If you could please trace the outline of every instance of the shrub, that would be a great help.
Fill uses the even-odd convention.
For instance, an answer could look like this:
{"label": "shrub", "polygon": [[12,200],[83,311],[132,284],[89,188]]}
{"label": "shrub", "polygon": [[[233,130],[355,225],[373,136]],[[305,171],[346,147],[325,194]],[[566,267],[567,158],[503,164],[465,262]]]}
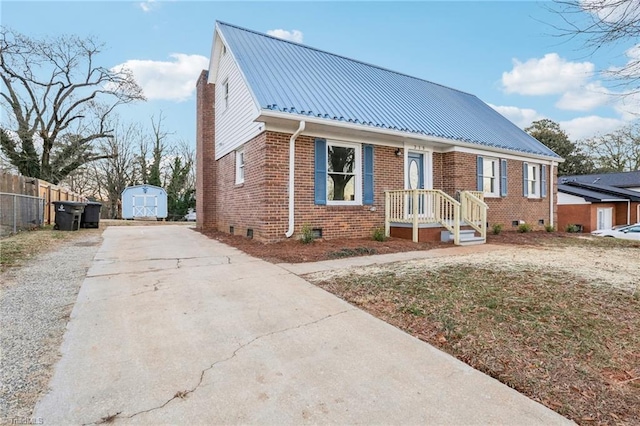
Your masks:
{"label": "shrub", "polygon": [[546,232],[553,232],[555,231],[555,227],[552,225],[545,225],[545,228]]}
{"label": "shrub", "polygon": [[532,231],[532,227],[531,225],[526,223],[523,223],[518,226],[517,231],[520,233],[527,233]]}
{"label": "shrub", "polygon": [[384,227],[375,227],[373,231],[372,236],[373,240],[381,242],[383,242],[387,240],[387,236],[386,236]]}
{"label": "shrub", "polygon": [[501,232],[503,228],[504,227],[500,224],[494,224],[492,227],[492,231],[494,235],[499,235]]}
{"label": "shrub", "polygon": [[577,233],[579,232],[579,228],[577,225],[573,224],[568,224],[566,227],[566,232],[571,233]]}
{"label": "shrub", "polygon": [[301,229],[301,235],[300,240],[303,244],[307,244],[312,243],[315,239],[315,237],[312,229],[310,225],[306,224],[304,224]]}

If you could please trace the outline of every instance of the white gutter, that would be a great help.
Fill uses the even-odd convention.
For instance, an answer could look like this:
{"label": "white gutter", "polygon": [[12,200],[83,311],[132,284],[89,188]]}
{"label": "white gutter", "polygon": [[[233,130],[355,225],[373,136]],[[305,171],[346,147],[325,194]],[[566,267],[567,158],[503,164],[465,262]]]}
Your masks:
{"label": "white gutter", "polygon": [[554,227],[554,205],[553,200],[555,195],[554,192],[554,174],[553,170],[554,166],[554,162],[552,160],[550,165],[549,182],[549,190],[550,212],[550,226]]}
{"label": "white gutter", "polygon": [[294,232],[294,211],[295,203],[294,205],[295,161],[295,141],[300,134],[305,128],[305,121],[300,121],[297,131],[291,136],[289,146],[289,172],[288,195],[289,200],[288,213],[288,229],[285,234],[286,238],[290,238]]}

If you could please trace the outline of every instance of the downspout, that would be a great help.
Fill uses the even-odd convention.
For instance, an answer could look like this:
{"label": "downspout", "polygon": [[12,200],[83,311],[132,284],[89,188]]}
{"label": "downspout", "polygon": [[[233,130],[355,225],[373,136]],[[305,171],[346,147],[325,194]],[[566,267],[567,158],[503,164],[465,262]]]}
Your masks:
{"label": "downspout", "polygon": [[631,201],[630,199],[626,202],[628,203],[627,214],[627,224],[631,224]]}
{"label": "downspout", "polygon": [[549,177],[549,191],[550,213],[550,226],[553,227],[554,225],[554,205],[553,200],[555,195],[554,192],[554,163],[555,162],[551,161]]}
{"label": "downspout", "polygon": [[295,141],[300,134],[305,128],[305,121],[300,121],[298,129],[291,137],[289,142],[289,172],[288,195],[289,200],[288,213],[288,229],[285,234],[286,238],[290,238],[294,232],[294,194],[295,172]]}

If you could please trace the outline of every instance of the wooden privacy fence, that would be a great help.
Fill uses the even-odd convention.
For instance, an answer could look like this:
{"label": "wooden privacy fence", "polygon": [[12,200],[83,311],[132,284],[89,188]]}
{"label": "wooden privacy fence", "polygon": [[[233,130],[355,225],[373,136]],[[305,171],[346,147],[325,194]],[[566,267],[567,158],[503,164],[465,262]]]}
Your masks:
{"label": "wooden privacy fence", "polygon": [[[55,221],[55,210],[54,201],[87,201],[87,198],[68,189],[48,182],[43,180],[3,172],[0,175],[0,192],[10,194],[18,194],[26,196],[40,198],[44,200],[44,213],[43,224],[50,224]],[[5,205],[0,208],[5,209]]]}

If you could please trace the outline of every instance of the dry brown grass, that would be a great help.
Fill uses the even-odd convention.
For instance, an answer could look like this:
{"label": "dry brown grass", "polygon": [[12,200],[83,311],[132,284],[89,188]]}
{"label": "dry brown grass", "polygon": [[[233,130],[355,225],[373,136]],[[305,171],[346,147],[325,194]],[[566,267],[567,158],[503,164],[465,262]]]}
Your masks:
{"label": "dry brown grass", "polygon": [[359,272],[334,276],[317,282],[319,286],[421,339],[438,347],[580,424],[640,424],[640,295],[636,292],[596,285],[582,278],[563,272],[535,268],[521,270],[465,266],[463,262],[459,265],[372,268],[370,273]]}
{"label": "dry brown grass", "polygon": [[23,266],[27,264],[30,259],[40,253],[52,250],[59,246],[63,242],[76,238],[88,232],[101,232],[97,230],[85,229],[73,232],[53,230],[53,226],[46,226],[29,231],[24,231],[0,240],[0,271],[4,272],[9,268]]}

